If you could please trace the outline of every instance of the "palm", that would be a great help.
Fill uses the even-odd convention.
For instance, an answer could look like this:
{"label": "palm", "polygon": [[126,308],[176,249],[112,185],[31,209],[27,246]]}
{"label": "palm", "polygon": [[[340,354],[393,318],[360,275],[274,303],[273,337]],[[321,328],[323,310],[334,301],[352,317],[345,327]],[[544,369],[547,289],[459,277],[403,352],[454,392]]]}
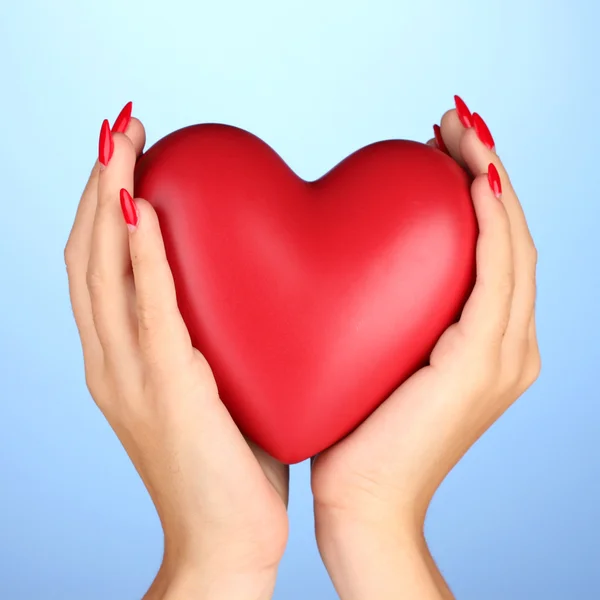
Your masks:
{"label": "palm", "polygon": [[372,415],[349,436],[334,446],[319,455],[313,463],[312,472],[312,486],[316,501],[328,504],[328,498],[333,493],[338,500],[342,496],[340,489],[369,491],[372,482],[377,482],[378,490],[387,485],[391,491],[398,482],[397,473],[390,471],[390,456],[400,457],[409,450],[414,453],[419,431],[426,430],[428,418],[439,418],[439,414],[426,410],[425,402],[436,395],[435,389],[441,387],[438,376],[429,366],[417,373],[396,390]]}
{"label": "palm", "polygon": [[[245,440],[261,468],[265,478],[261,483],[264,487],[268,504],[274,503],[276,512],[280,507],[279,506],[283,501],[283,506],[287,508],[289,488],[289,467],[281,463],[269,455],[252,441],[246,438]],[[218,387],[211,368],[208,362],[201,352],[194,348],[194,353],[198,379],[203,382],[203,386],[210,394],[218,396]],[[227,421],[227,427],[228,431],[237,430],[227,412],[223,410],[222,415],[223,421]],[[243,453],[244,449],[243,443],[238,445]],[[232,436],[237,438],[239,432],[235,431]],[[236,448],[240,440],[236,439]],[[273,490],[279,498],[274,497]]]}

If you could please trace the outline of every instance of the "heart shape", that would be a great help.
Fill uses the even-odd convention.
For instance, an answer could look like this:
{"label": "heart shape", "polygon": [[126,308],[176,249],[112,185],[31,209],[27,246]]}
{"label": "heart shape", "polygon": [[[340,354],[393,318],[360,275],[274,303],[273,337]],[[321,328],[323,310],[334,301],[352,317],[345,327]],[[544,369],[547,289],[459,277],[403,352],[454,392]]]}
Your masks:
{"label": "heart shape", "polygon": [[299,462],[334,444],[358,426],[395,388],[428,361],[429,354],[442,333],[459,315],[474,283],[477,225],[471,198],[469,176],[453,159],[433,147],[405,140],[390,140],[372,144],[355,152],[314,183],[300,179],[269,146],[247,131],[226,125],[206,124],[183,128],[158,141],[137,161],[135,177],[135,194],[148,200],[157,211],[178,295],[179,306],[195,347],[203,353],[213,370],[222,400],[242,432],[273,456],[288,464]]}

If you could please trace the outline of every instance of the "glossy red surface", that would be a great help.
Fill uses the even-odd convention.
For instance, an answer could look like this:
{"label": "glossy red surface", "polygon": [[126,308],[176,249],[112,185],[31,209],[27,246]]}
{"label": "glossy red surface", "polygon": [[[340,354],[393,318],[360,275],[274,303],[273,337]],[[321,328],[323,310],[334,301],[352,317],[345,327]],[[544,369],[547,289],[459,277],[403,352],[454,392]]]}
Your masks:
{"label": "glossy red surface", "polygon": [[448,155],[421,143],[398,140],[384,141],[359,150],[314,183],[299,179],[272,149],[250,133],[229,126],[208,124],[185,128],[163,138],[141,157],[136,168],[135,195],[149,200],[157,210],[177,288],[180,307],[196,347],[205,355],[214,372],[222,399],[242,431],[283,463],[297,463],[334,444],[363,421],[397,386],[428,360],[429,353],[444,330],[457,318],[473,285],[477,228],[467,175]]}

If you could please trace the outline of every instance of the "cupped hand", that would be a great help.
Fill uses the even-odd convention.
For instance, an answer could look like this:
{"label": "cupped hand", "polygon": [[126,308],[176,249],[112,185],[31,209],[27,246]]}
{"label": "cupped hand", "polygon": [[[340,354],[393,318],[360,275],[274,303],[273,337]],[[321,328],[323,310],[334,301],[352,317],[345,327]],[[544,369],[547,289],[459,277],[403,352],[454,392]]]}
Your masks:
{"label": "cupped hand", "polygon": [[135,163],[145,144],[144,127],[132,116],[130,103],[116,120],[112,134],[107,121],[103,124],[99,146],[100,156],[83,193],[65,252],[71,301],[83,348],[86,379],[91,395],[121,441],[152,498],[164,529],[165,545],[163,565],[146,598],[178,597],[190,593],[193,597],[268,598],[272,592],[276,571],[287,541],[288,469],[245,441],[221,401],[211,370],[203,356],[194,348],[179,311],[173,279],[168,264],[156,214],[148,202],[131,198]]}
{"label": "cupped hand", "polygon": [[[431,354],[430,363],[398,388],[366,421],[345,439],[316,458],[311,469],[318,543],[326,563],[335,571],[335,563],[341,563],[337,580],[342,598],[360,598],[360,582],[354,582],[351,594],[343,582],[352,579],[351,573],[367,569],[368,556],[363,556],[362,568],[343,559],[353,531],[360,531],[356,539],[364,539],[365,532],[376,532],[378,547],[398,547],[409,531],[419,535],[432,496],[446,475],[474,443],[539,376],[540,358],[535,328],[536,252],[522,208],[501,161],[495,151],[493,138],[480,116],[472,114],[460,98],[456,98],[457,108],[446,112],[430,144],[449,154],[473,174],[472,196],[480,231],[477,247],[477,274],[475,286],[458,322],[446,331]],[[438,587],[444,597],[449,592],[438,579]],[[386,595],[383,590],[377,590],[377,598],[398,597]]]}

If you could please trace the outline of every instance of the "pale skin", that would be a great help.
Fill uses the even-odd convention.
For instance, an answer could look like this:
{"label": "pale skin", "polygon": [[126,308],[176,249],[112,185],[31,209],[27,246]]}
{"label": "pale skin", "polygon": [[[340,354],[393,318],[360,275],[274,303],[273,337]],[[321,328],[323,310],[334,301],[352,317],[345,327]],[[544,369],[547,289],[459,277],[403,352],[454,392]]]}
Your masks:
{"label": "pale skin", "polygon": [[[113,133],[114,152],[106,167],[96,163],[83,194],[65,252],[72,305],[83,348],[87,384],[93,398],[123,444],[155,504],[164,531],[165,547],[162,567],[144,599],[192,599],[264,600],[272,597],[278,566],[287,542],[288,469],[245,440],[220,401],[209,364],[193,346],[179,310],[156,215],[147,201],[136,198],[137,226],[126,227],[118,200],[121,187],[133,192],[133,167],[146,139],[141,122],[132,118],[124,133]],[[474,129],[463,127],[454,109],[442,117],[441,134],[450,155],[473,173],[472,196],[479,224],[476,285],[458,323],[447,329],[432,353],[430,363],[397,389],[356,431],[312,461],[312,479],[317,541],[323,560],[341,600],[445,599],[454,597],[430,555],[422,530],[430,500],[447,474],[474,443],[538,377],[541,366],[535,328],[535,279],[537,254],[520,204],[497,153],[481,143]],[[497,199],[488,182],[488,164],[496,165],[502,182],[502,196]]]}

